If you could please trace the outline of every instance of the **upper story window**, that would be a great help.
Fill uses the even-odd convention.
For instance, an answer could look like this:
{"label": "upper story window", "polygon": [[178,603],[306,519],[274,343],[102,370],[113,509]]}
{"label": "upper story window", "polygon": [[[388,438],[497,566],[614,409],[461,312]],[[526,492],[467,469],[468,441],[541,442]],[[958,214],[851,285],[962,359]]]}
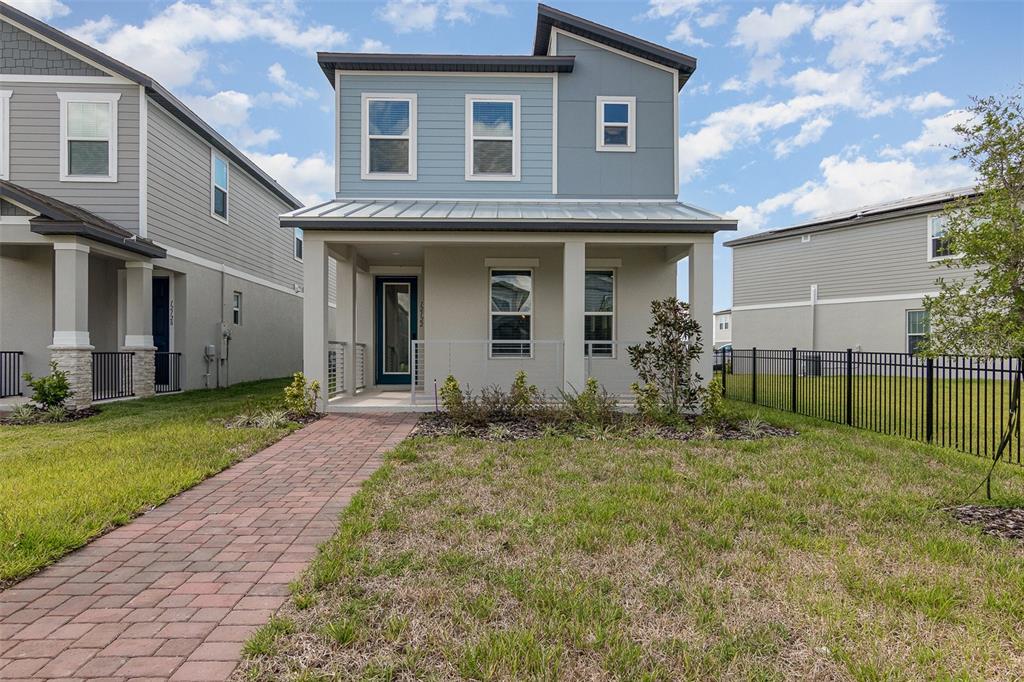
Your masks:
{"label": "upper story window", "polygon": [[928,217],[928,261],[934,261],[943,260],[949,258],[959,258],[961,254],[956,254],[952,252],[948,239],[945,235],[948,219],[946,215],[933,215]]}
{"label": "upper story window", "polygon": [[5,90],[0,90],[0,179],[9,179],[10,175],[10,163],[9,156],[10,135],[9,131],[10,125],[10,98],[13,91]]}
{"label": "upper story window", "polygon": [[416,94],[375,94],[363,93],[362,100],[363,131],[361,155],[362,179],[381,179],[416,180]]}
{"label": "upper story window", "polygon": [[610,357],[614,355],[614,347],[612,343],[594,343],[602,341],[614,341],[615,291],[615,270],[587,270],[585,274],[585,300],[584,329],[587,355],[597,357]]}
{"label": "upper story window", "polygon": [[119,93],[75,93],[57,92],[60,105],[60,181],[117,182],[117,103],[120,97]]}
{"label": "upper story window", "polygon": [[520,180],[520,99],[518,95],[503,96],[493,95],[466,95],[466,180]]}
{"label": "upper story window", "polygon": [[303,257],[304,235],[302,228],[294,228],[293,237],[293,255],[296,260],[302,261]]}
{"label": "upper story window", "polygon": [[635,142],[636,127],[635,118],[636,101],[634,97],[621,97],[599,96],[597,100],[597,151],[613,151],[634,152],[636,147]]}
{"label": "upper story window", "polygon": [[532,288],[532,270],[492,270],[490,274],[490,343],[492,357],[528,357],[532,355],[532,307],[533,303]]}
{"label": "upper story window", "polygon": [[228,220],[229,190],[229,166],[228,161],[215,152],[212,152],[211,165],[211,214],[225,222]]}

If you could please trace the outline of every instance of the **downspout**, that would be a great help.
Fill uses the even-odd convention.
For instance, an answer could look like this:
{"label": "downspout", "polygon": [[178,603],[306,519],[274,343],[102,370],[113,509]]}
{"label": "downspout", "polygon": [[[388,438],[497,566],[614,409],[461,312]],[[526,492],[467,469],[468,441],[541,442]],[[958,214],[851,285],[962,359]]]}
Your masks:
{"label": "downspout", "polygon": [[816,350],[816,308],[818,297],[818,285],[813,283],[810,287],[810,350]]}

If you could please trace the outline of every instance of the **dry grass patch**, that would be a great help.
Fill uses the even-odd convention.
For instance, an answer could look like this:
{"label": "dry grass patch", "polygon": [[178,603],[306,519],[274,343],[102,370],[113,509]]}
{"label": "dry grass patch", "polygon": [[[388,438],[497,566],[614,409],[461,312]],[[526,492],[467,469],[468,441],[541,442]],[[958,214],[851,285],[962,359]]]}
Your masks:
{"label": "dry grass patch", "polygon": [[[294,588],[294,599],[282,616],[295,627],[274,630],[273,646],[251,654],[236,674],[239,679],[622,679],[846,679],[1009,678],[1023,669],[1024,545],[983,535],[939,511],[968,489],[985,468],[982,461],[938,449],[773,412],[770,421],[800,430],[800,437],[740,442],[637,440],[581,441],[560,437],[501,444],[465,439],[414,439],[403,444],[346,509],[338,532]],[[999,477],[1006,505],[1024,496],[1022,473],[1006,466]]]}

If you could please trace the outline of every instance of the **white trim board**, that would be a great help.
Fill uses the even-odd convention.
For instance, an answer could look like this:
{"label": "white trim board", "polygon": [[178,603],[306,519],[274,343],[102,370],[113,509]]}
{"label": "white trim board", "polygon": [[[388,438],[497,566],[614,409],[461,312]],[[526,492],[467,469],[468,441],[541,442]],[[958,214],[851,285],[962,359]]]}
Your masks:
{"label": "white trim board", "polygon": [[138,224],[140,237],[146,237],[148,232],[148,99],[145,87],[141,85],[137,87],[139,92],[139,183],[139,209]]}
{"label": "white trim board", "polygon": [[[181,260],[229,275],[291,295],[302,298],[302,292],[248,273],[225,264],[215,262],[179,249],[157,243],[167,251],[167,258],[175,258]],[[158,268],[169,269],[165,266],[157,263]]]}
{"label": "white trim board", "polygon": [[106,76],[84,76],[62,75],[42,75],[2,74],[3,83],[31,83],[49,84],[56,83],[118,86],[133,85],[132,81],[120,77]]}
{"label": "white trim board", "polygon": [[937,296],[939,291],[928,292],[856,297],[825,299],[820,299],[752,305],[734,305],[731,310],[736,311],[758,310],[809,306],[816,305],[835,305],[880,302],[914,300]]}

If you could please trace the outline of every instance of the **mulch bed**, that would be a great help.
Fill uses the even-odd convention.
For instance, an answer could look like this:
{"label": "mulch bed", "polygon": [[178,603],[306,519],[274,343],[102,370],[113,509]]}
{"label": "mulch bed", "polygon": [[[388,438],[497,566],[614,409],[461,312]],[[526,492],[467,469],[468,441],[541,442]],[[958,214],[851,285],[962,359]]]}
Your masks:
{"label": "mulch bed", "polygon": [[412,432],[412,436],[439,437],[456,435],[497,442],[507,442],[542,437],[550,435],[568,435],[580,440],[591,440],[597,437],[620,437],[641,436],[683,441],[714,438],[720,440],[753,440],[770,437],[788,437],[797,435],[796,430],[761,423],[756,431],[745,429],[742,423],[722,422],[715,427],[713,437],[695,423],[695,418],[688,419],[685,427],[653,426],[638,422],[629,423],[623,422],[611,425],[604,430],[600,427],[583,428],[572,422],[556,422],[532,418],[493,420],[483,424],[471,425],[459,425],[442,412],[423,415]]}
{"label": "mulch bed", "polygon": [[980,526],[985,533],[1005,539],[1013,539],[1024,541],[1024,508],[1005,508],[975,505],[961,505],[945,509],[963,524]]}
{"label": "mulch bed", "polygon": [[[89,407],[75,410],[68,410],[64,419],[57,422],[49,422],[41,419],[30,424],[12,421],[8,414],[0,418],[0,424],[5,425],[26,425],[49,424],[66,423],[81,420],[99,414],[99,408]],[[38,408],[34,408],[36,413],[41,416],[44,411]]]}

